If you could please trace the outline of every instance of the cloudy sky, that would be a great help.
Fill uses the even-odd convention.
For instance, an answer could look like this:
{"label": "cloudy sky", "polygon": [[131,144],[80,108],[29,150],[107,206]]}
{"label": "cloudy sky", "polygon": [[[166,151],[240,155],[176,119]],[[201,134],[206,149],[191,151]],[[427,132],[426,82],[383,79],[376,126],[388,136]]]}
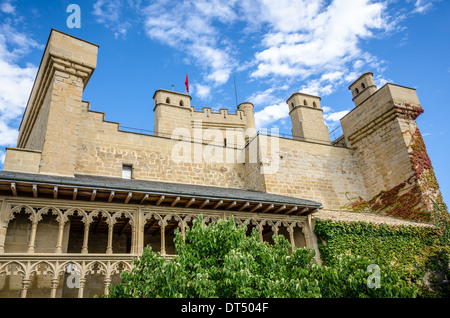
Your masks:
{"label": "cloudy sky", "polygon": [[[153,92],[161,88],[185,93],[184,79],[188,73],[193,106],[200,110],[204,107],[236,109],[236,102],[250,101],[254,106],[258,128],[279,128],[281,133],[291,134],[291,126],[286,100],[296,91],[320,96],[326,122],[331,132],[339,126],[339,119],[354,107],[348,85],[364,72],[373,71],[378,88],[388,82],[415,88],[425,112],[418,120],[446,202],[450,200],[450,170],[446,165],[450,151],[448,116],[450,85],[450,3],[446,0],[193,0],[104,0],[88,1],[0,0],[0,168],[4,159],[5,147],[16,146],[17,131],[51,28],[59,30],[100,45],[98,66],[83,96],[93,110],[105,112],[107,120],[119,122],[123,126],[153,130]],[[71,13],[66,10],[70,4],[78,4],[81,10],[81,28],[69,28],[67,20]]]}

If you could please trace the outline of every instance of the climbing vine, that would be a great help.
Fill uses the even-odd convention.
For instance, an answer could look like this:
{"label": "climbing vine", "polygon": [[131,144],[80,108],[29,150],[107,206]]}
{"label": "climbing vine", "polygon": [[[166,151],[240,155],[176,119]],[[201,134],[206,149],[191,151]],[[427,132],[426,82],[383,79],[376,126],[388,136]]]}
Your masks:
{"label": "climbing vine", "polygon": [[[410,159],[414,169],[416,178],[420,180],[423,174],[428,170],[433,170],[432,166],[431,161],[428,155],[424,141],[418,127],[415,131],[412,135],[411,138],[410,148],[413,150],[410,153]],[[434,186],[438,185],[436,183]]]}
{"label": "climbing vine", "polygon": [[[408,148],[410,149],[410,160],[414,171],[414,175],[391,189],[380,193],[367,201],[360,197],[354,198],[350,198],[347,192],[347,197],[350,203],[344,206],[345,209],[353,211],[369,211],[416,221],[433,222],[435,216],[431,214],[433,201],[443,205],[444,216],[448,216],[447,208],[444,203],[439,190],[439,186],[421,134],[418,128],[411,135],[411,141]],[[411,113],[413,117],[419,114],[419,110]]]}
{"label": "climbing vine", "polygon": [[332,266],[337,263],[342,255],[351,255],[370,259],[373,263],[379,265],[382,269],[388,266],[396,271],[408,285],[417,287],[420,291],[419,296],[426,297],[449,297],[449,286],[442,283],[438,278],[448,275],[448,266],[450,259],[450,245],[441,239],[448,234],[448,223],[446,233],[435,227],[394,226],[385,224],[375,224],[363,222],[350,222],[323,220],[318,219],[315,225],[315,232],[318,238],[318,245],[322,262],[327,266]]}
{"label": "climbing vine", "polygon": [[349,197],[347,192],[347,198],[349,199],[350,203],[344,206],[345,209],[358,212],[367,211],[376,212],[395,217],[426,222],[430,221],[430,212],[424,207],[422,193],[420,186],[415,181],[413,176],[406,181],[387,191],[382,191],[371,199],[366,201],[359,197],[355,199]]}
{"label": "climbing vine", "polygon": [[405,103],[403,104],[398,104],[394,105],[394,108],[399,115],[403,118],[413,120],[417,119],[424,111],[422,107],[414,105],[410,105],[409,103]]}

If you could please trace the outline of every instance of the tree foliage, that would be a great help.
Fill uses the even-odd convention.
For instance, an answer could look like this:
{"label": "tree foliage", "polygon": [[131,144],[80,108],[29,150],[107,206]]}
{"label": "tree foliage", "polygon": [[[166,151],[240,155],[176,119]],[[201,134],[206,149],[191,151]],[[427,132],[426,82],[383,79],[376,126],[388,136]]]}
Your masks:
{"label": "tree foliage", "polygon": [[110,298],[286,298],[335,297],[415,297],[418,289],[414,286],[405,282],[395,270],[388,265],[383,265],[380,275],[380,288],[370,288],[367,283],[370,273],[366,270],[372,262],[367,258],[353,255],[339,256],[333,264],[320,267],[314,260],[315,252],[308,248],[295,248],[291,252],[291,246],[284,236],[274,237],[274,245],[260,241],[258,231],[253,231],[250,235],[246,236],[247,226],[237,225],[232,217],[226,221],[222,220],[208,225],[203,225],[201,216],[198,221],[194,221],[192,227],[186,229],[184,241],[180,232],[176,231],[174,240],[177,256],[169,260],[147,247],[141,258],[134,261],[134,267],[131,272],[122,272],[120,282],[108,290]]}
{"label": "tree foliage", "polygon": [[434,227],[400,226],[395,226],[384,224],[375,224],[364,222],[350,222],[317,220],[315,227],[321,258],[324,264],[333,267],[339,262],[342,255],[353,255],[371,259],[373,263],[383,266],[388,265],[394,270],[407,285],[416,288],[419,297],[450,297],[450,288],[448,284],[443,284],[442,280],[449,276],[450,252],[450,225],[448,211],[435,203],[435,209],[432,213],[435,219]]}

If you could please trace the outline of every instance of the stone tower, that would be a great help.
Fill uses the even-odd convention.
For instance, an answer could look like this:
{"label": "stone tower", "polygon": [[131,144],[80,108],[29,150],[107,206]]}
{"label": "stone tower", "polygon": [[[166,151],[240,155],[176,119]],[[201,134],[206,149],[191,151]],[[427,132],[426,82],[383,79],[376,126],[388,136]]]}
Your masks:
{"label": "stone tower", "polygon": [[248,102],[243,102],[245,103],[241,103],[238,107],[238,111],[242,111],[244,113],[245,123],[245,127],[244,127],[246,134],[245,132],[245,137],[246,141],[247,141],[256,134],[256,129],[254,113],[254,105]]}
{"label": "stone tower", "polygon": [[155,92],[153,99],[155,103],[154,112],[154,129],[155,135],[161,136],[170,137],[175,128],[182,128],[191,129],[191,96],[177,92],[160,89]]}
{"label": "stone tower", "polygon": [[296,139],[307,141],[326,143],[330,143],[329,133],[323,117],[323,111],[320,104],[320,97],[296,92],[287,101],[289,107],[292,124],[292,134],[295,140]]}
{"label": "stone tower", "polygon": [[373,94],[376,92],[377,88],[374,83],[373,77],[373,73],[367,72],[358,78],[355,82],[351,84],[349,88],[351,91],[353,96],[353,100],[356,106],[360,105],[363,102]]}
{"label": "stone tower", "polygon": [[81,131],[80,124],[80,118],[83,108],[82,95],[97,65],[98,46],[52,29],[42,60],[19,130],[17,147],[34,151],[39,162],[38,167],[32,172],[48,173],[46,174],[68,176],[73,175],[76,167],[77,157],[77,143]]}
{"label": "stone tower", "polygon": [[411,88],[388,83],[378,90],[374,84],[372,73],[365,73],[348,87],[352,93],[355,107],[352,111],[341,119],[342,126],[347,146],[354,149],[360,165],[368,197],[358,199],[367,208],[374,211],[380,210],[389,215],[419,220],[429,220],[430,215],[429,211],[433,209],[431,200],[442,201],[438,185],[420,132],[415,120],[423,111],[415,90]]}

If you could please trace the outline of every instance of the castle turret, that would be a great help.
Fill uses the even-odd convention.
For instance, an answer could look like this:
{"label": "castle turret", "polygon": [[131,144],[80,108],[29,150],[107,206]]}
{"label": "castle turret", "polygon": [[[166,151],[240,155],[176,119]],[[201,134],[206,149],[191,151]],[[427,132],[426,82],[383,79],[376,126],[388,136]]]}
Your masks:
{"label": "castle turret", "polygon": [[155,92],[153,97],[155,104],[154,111],[155,115],[154,124],[154,131],[156,135],[171,137],[172,134],[175,128],[186,128],[190,130],[192,129],[191,120],[191,96],[189,95],[167,90],[160,89]]}
{"label": "castle turret", "polygon": [[329,133],[323,117],[323,111],[320,104],[321,98],[316,96],[300,93],[294,93],[287,101],[289,107],[292,124],[292,134],[294,138],[307,141],[322,142],[330,143]]}
{"label": "castle turret", "polygon": [[355,82],[351,84],[349,88],[351,91],[353,96],[353,100],[356,106],[358,106],[378,90],[374,83],[373,77],[373,73],[367,72],[358,78]]}
{"label": "castle turret", "polygon": [[246,123],[245,129],[248,130],[253,130],[256,132],[255,118],[254,115],[254,105],[248,102],[243,102],[245,103],[241,103],[238,107],[238,110],[240,110],[244,112]]}

